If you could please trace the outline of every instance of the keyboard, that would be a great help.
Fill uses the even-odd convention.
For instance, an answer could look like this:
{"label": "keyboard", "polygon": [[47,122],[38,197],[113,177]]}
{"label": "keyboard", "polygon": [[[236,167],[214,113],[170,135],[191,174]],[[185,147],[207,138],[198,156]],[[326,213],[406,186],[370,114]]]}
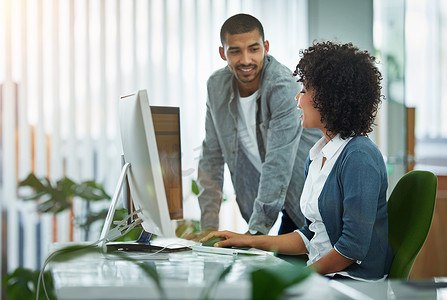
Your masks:
{"label": "keyboard", "polygon": [[253,255],[266,255],[269,253],[268,252],[253,248],[248,249],[230,248],[213,247],[207,246],[198,245],[194,245],[190,247],[194,251],[202,253],[222,254],[223,255],[236,255],[240,254]]}

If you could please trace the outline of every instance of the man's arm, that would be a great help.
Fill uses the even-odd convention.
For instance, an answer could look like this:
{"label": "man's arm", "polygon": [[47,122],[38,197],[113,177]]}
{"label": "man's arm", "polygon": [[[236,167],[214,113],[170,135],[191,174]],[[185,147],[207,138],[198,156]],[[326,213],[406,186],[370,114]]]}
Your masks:
{"label": "man's arm", "polygon": [[298,85],[290,78],[283,78],[276,81],[270,89],[264,93],[263,103],[268,103],[266,108],[270,113],[270,118],[263,121],[269,123],[264,125],[268,125],[265,143],[266,152],[265,161],[262,166],[258,194],[254,204],[253,213],[250,219],[249,226],[250,229],[267,234],[273,224],[276,220],[279,212],[283,206],[289,183],[291,178],[298,145],[302,130],[294,98],[298,90]]}
{"label": "man's arm", "polygon": [[222,190],[223,185],[224,163],[224,158],[219,143],[214,123],[210,109],[209,101],[207,101],[207,110],[205,122],[205,129],[206,131],[205,138],[202,145],[202,152],[198,167],[198,184],[200,193],[198,198],[201,211],[201,227],[202,231],[207,230],[209,231],[218,229],[219,223],[219,213],[223,195]]}

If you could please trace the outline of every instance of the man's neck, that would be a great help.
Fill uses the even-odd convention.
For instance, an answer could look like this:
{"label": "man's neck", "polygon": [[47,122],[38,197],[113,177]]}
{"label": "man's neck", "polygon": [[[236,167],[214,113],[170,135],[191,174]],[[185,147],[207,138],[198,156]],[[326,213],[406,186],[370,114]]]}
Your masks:
{"label": "man's neck", "polygon": [[241,97],[249,97],[259,89],[260,81],[258,78],[256,81],[244,84],[242,84],[238,82],[238,87],[239,93]]}

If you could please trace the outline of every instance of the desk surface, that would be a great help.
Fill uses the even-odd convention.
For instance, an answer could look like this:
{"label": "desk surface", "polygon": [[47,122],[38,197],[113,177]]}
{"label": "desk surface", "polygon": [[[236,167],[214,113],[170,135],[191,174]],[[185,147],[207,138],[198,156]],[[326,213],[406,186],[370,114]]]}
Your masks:
{"label": "desk surface", "polygon": [[[153,265],[162,280],[162,286],[168,299],[203,299],[206,288],[214,283],[226,267],[232,265],[230,273],[212,289],[211,299],[251,299],[251,293],[250,270],[258,267],[273,266],[286,262],[272,255],[224,255],[186,251],[146,257],[143,262]],[[160,299],[160,294],[153,280],[137,265],[129,261],[122,260],[110,255],[105,256],[99,253],[91,253],[66,262],[49,263],[53,276],[57,299]],[[333,294],[332,289],[326,284],[327,280],[321,276],[313,275],[312,282],[321,282],[312,288],[305,283],[289,291],[289,295],[299,296],[309,291],[329,300],[328,296]]]}
{"label": "desk surface", "polygon": [[[212,285],[226,267],[233,264],[230,273],[212,289],[211,299],[251,299],[251,293],[250,270],[257,267],[274,266],[285,262],[276,257],[269,255],[235,255],[237,256],[199,253],[194,251],[165,254],[157,257],[153,256],[151,260],[143,260],[148,264],[153,265],[162,279],[161,284],[168,299],[203,299],[204,292],[208,286]],[[65,262],[51,263],[50,266],[58,299],[160,299],[160,295],[153,280],[143,272],[141,268],[134,263],[98,253],[93,253]],[[447,299],[447,288],[440,289],[415,287],[404,282],[394,281],[387,281],[375,283],[369,283],[354,281],[331,281],[314,273],[305,281],[287,290],[286,295],[282,299],[443,299]]]}

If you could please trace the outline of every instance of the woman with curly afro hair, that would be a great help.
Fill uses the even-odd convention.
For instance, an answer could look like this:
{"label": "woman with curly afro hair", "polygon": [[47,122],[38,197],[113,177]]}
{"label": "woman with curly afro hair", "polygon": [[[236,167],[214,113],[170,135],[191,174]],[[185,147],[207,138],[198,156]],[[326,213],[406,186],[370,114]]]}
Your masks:
{"label": "woman with curly afro hair", "polygon": [[306,179],[301,198],[301,209],[306,219],[306,224],[294,232],[277,236],[248,236],[225,231],[211,233],[204,241],[213,236],[226,238],[215,245],[220,247],[237,246],[247,246],[292,255],[307,254],[309,266],[313,268],[319,273],[335,279],[342,279],[346,278],[370,281],[385,279],[389,271],[392,259],[392,251],[388,242],[388,223],[386,197],[387,184],[387,170],[380,150],[366,135],[371,132],[381,99],[381,74],[376,66],[375,58],[366,51],[361,51],[350,43],[346,44],[338,44],[330,42],[316,43],[300,52],[301,58],[294,73],[303,88],[296,97],[298,108],[302,110],[301,119],[303,128],[318,128],[324,135],[310,150],[305,169]]}

